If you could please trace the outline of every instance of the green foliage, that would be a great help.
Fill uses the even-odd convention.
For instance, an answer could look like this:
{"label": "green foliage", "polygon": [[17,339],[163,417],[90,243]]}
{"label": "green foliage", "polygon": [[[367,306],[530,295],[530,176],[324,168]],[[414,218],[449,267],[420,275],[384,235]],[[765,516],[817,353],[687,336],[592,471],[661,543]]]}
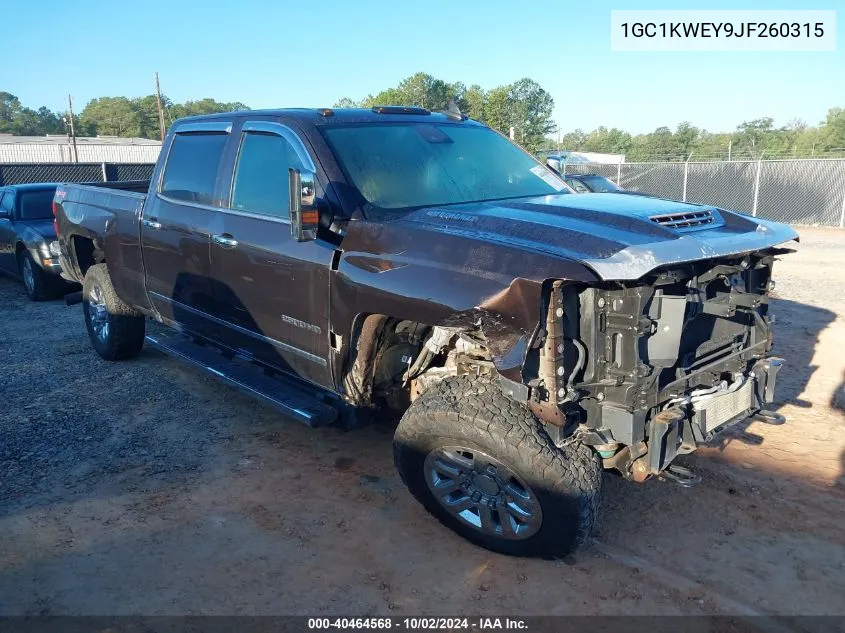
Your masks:
{"label": "green foliage", "polygon": [[526,77],[510,85],[500,86],[487,91],[475,83],[467,88],[462,82],[449,83],[425,73],[420,72],[402,80],[397,87],[387,89],[358,101],[345,97],[336,102],[334,107],[371,107],[375,105],[401,105],[423,107],[433,111],[445,110],[453,100],[460,110],[471,118],[484,122],[491,127],[507,135],[513,127],[515,139],[532,152],[540,149],[545,142],[545,136],[554,132],[556,128],[552,119],[553,99],[538,83]]}
{"label": "green foliage", "polygon": [[483,119],[486,100],[486,95],[483,89],[478,84],[473,84],[463,93],[462,98],[458,103],[459,108],[472,119],[479,120]]}
{"label": "green foliage", "polygon": [[112,136],[135,137],[140,136],[140,119],[139,114],[129,99],[125,97],[103,97],[89,101],[79,116],[84,124],[95,130],[99,135]]}
{"label": "green foliage", "polygon": [[64,126],[61,116],[44,107],[34,110],[24,107],[16,96],[6,92],[0,92],[0,133],[9,133],[17,135],[33,135],[60,134],[64,132]]}
{"label": "green foliage", "polygon": [[198,101],[187,101],[182,104],[171,104],[168,110],[169,114],[174,120],[181,117],[245,110],[249,109],[246,105],[240,102],[218,102],[211,98],[205,98]]}
{"label": "green foliage", "polygon": [[[77,136],[110,136],[160,138],[160,129],[156,95],[147,96],[131,99],[124,97],[104,97],[90,100],[80,113],[74,115],[74,125]],[[67,117],[66,113],[50,111],[46,106],[35,110],[24,107],[16,96],[6,92],[0,92],[0,132],[21,135],[42,136],[48,134],[65,134],[69,131],[65,122]],[[248,109],[242,102],[219,102],[209,98],[177,104],[162,95],[166,126],[178,117]]]}
{"label": "green foliage", "polygon": [[691,156],[693,160],[725,160],[729,157],[735,160],[753,160],[761,158],[778,158],[824,156],[845,156],[845,109],[834,108],[828,111],[827,118],[816,127],[811,127],[799,119],[793,119],[781,128],[775,128],[773,118],[765,117],[742,122],[734,132],[712,133],[696,127],[688,122],[683,122],[673,131],[667,127],[660,127],[650,133],[633,136],[621,130],[601,127],[586,134],[581,128],[562,135],[559,140],[546,137],[543,148],[595,152],[625,154],[628,161],[685,161]]}
{"label": "green foliage", "polygon": [[[650,133],[633,135],[621,129],[601,127],[589,132],[577,128],[554,139],[556,128],[552,119],[553,99],[538,83],[528,78],[487,90],[476,84],[450,83],[421,72],[403,79],[397,86],[357,100],[346,97],[339,99],[333,107],[371,107],[375,105],[407,105],[424,107],[434,111],[444,110],[452,99],[463,113],[507,135],[513,127],[515,140],[532,152],[555,148],[570,150],[625,154],[628,161],[670,160],[683,161],[691,155],[693,160],[728,159],[728,153],[734,159],[824,156],[845,156],[845,108],[830,108],[825,119],[815,127],[795,118],[777,129],[772,118],[764,117],[740,123],[734,132],[712,133],[684,121],[674,131],[662,126]],[[129,137],[160,138],[159,119],[155,94],[136,98],[106,97],[91,100],[74,118],[74,127],[78,136],[112,135]],[[68,133],[67,114],[42,107],[36,110],[23,106],[15,95],[0,90],[0,133],[37,136]],[[219,102],[211,98],[175,103],[162,95],[166,127],[179,117],[249,109],[242,102]]]}
{"label": "green foliage", "polygon": [[332,107],[335,108],[356,108],[363,107],[362,102],[357,102],[350,98],[344,97],[335,102]]}

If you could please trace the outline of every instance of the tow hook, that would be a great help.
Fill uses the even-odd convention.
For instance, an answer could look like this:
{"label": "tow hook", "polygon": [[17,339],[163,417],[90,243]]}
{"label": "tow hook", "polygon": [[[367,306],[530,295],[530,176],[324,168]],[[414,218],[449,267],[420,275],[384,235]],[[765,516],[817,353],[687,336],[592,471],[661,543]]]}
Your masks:
{"label": "tow hook", "polygon": [[660,473],[659,477],[673,482],[685,488],[691,488],[701,483],[702,477],[691,470],[675,464],[670,464],[665,470]]}

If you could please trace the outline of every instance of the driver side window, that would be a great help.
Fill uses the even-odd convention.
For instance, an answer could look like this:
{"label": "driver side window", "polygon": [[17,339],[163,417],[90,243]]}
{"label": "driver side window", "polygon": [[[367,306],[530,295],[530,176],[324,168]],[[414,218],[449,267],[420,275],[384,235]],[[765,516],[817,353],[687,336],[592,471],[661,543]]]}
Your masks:
{"label": "driver side window", "polygon": [[249,131],[243,133],[233,180],[231,203],[232,209],[288,220],[290,213],[289,168],[303,169],[294,147],[283,137],[273,133]]}

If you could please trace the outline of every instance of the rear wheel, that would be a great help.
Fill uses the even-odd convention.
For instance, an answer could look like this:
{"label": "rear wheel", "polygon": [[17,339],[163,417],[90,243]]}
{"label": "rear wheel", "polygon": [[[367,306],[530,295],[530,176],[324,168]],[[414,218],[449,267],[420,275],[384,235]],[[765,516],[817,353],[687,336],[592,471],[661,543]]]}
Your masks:
{"label": "rear wheel", "polygon": [[143,346],[145,331],[145,318],[119,298],[115,291],[105,264],[98,264],[88,268],[83,285],[83,308],[86,325],[92,346],[102,358],[112,361],[135,357],[140,353]]}
{"label": "rear wheel", "polygon": [[497,552],[516,555],[565,555],[577,549],[587,538],[597,515],[601,494],[602,472],[597,456],[590,448],[581,444],[572,444],[561,449],[555,446],[539,422],[527,408],[507,398],[495,384],[488,381],[463,377],[447,379],[427,391],[411,405],[397,428],[394,443],[394,460],[403,480],[416,498],[440,521],[468,540]]}

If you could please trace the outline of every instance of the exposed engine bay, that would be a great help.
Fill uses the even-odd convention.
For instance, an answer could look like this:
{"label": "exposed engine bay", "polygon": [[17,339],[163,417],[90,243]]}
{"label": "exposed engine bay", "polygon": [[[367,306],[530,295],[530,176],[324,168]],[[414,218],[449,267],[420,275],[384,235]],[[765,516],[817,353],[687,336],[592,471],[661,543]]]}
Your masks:
{"label": "exposed engine bay", "polygon": [[[640,281],[586,287],[560,280],[549,283],[544,321],[540,323],[525,361],[522,385],[503,379],[503,389],[512,397],[525,402],[544,423],[556,444],[579,441],[594,447],[607,467],[617,469],[626,477],[640,481],[665,470],[677,455],[691,452],[728,426],[761,410],[773,397],[776,375],[783,361],[767,356],[772,346],[771,320],[768,314],[768,292],[773,288],[772,267],[777,251],[771,250],[718,262],[699,262],[662,270]],[[427,327],[408,321],[387,324],[374,366],[373,397],[401,410],[438,380],[455,375],[492,375],[496,373],[481,329]]]}

